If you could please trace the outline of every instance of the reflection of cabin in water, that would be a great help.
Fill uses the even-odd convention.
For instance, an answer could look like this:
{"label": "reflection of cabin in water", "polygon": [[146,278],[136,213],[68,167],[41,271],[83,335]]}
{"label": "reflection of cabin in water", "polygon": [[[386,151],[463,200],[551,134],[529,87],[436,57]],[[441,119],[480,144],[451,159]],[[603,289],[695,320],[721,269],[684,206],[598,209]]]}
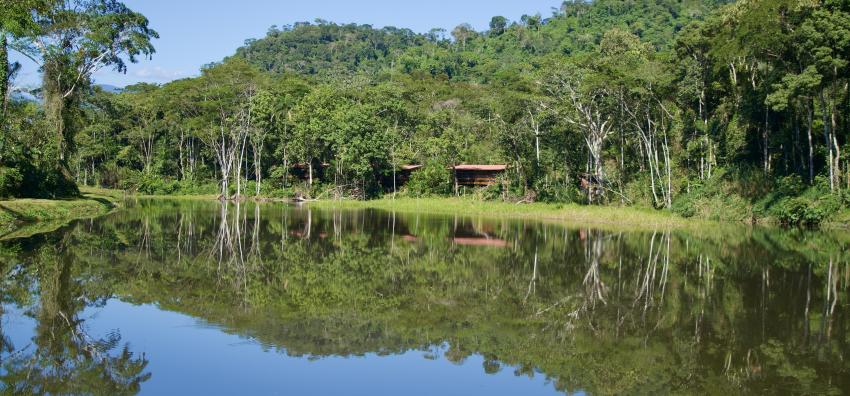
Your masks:
{"label": "reflection of cabin in water", "polygon": [[503,248],[509,246],[508,242],[500,237],[499,233],[492,223],[488,223],[480,221],[467,221],[456,219],[452,230],[451,241],[456,245],[466,246],[493,247]]}
{"label": "reflection of cabin in water", "polygon": [[489,186],[495,184],[500,176],[506,171],[508,165],[468,165],[464,164],[453,167],[454,175],[457,185],[461,186],[478,187]]}

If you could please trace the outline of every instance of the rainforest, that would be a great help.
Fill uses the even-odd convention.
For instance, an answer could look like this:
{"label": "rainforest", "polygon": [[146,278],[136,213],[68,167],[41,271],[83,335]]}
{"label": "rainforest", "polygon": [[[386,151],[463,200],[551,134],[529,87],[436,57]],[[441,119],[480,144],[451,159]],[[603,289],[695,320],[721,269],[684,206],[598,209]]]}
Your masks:
{"label": "rainforest", "polygon": [[[516,21],[494,16],[486,32],[466,25],[420,33],[401,28],[317,21],[270,27],[264,38],[248,40],[230,56],[207,64],[198,76],[161,84],[136,84],[116,90],[93,85],[92,72],[102,67],[122,70],[156,52],[151,40],[159,36],[144,16],[115,1],[25,1],[12,1],[2,10],[4,75],[0,194],[9,197],[57,197],[78,195],[78,186],[96,186],[152,195],[210,194],[229,199],[242,197],[363,199],[460,195],[485,200],[641,207],[706,219],[813,226],[823,223],[846,223],[850,177],[847,156],[850,8],[842,1],[566,1],[549,15],[527,15]],[[10,88],[20,65],[7,61],[9,52],[20,52],[39,61],[44,83],[27,99]],[[453,181],[453,167],[463,164],[503,165],[506,170],[487,186],[463,186]],[[405,166],[419,166],[403,183],[394,181]]]}
{"label": "rainforest", "polygon": [[[334,0],[281,3],[264,1],[0,0],[0,394],[366,394],[370,395],[747,394],[845,394],[850,392],[850,253],[850,2],[839,0],[552,0],[551,10],[507,17],[491,11],[517,2],[469,0],[483,18],[446,29],[405,28],[405,11],[423,4],[374,0],[358,1],[350,20],[294,19],[301,7],[332,13]],[[205,65],[182,75],[161,70],[157,81],[145,67],[167,53],[176,25],[184,31],[177,58],[203,55]],[[230,47],[200,26],[229,34],[261,20],[281,21]],[[423,5],[443,16],[466,12],[467,1]],[[363,13],[387,11],[398,24],[366,24]],[[121,76],[121,87],[104,83],[109,76]],[[224,9],[228,24],[211,18]],[[197,14],[179,14],[188,3]]]}

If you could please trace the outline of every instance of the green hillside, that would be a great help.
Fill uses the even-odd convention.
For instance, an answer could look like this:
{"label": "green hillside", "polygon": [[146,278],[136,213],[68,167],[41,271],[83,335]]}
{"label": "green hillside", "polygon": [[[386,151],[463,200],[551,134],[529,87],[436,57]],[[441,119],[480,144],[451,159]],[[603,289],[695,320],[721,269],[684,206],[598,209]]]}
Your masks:
{"label": "green hillside", "polygon": [[358,74],[376,76],[393,70],[412,74],[423,73],[457,80],[488,81],[504,70],[532,68],[546,57],[562,56],[591,51],[598,45],[606,31],[617,28],[630,32],[660,50],[670,48],[678,32],[686,25],[709,14],[721,1],[670,0],[644,1],[601,0],[593,2],[566,1],[551,16],[527,15],[513,22],[498,16],[494,17],[489,30],[477,33],[468,26],[461,25],[450,31],[436,29],[424,34],[415,33],[408,29],[389,27],[378,29],[368,25],[340,24],[321,20],[271,28],[265,38],[247,41],[245,46],[237,50],[237,54],[264,70],[279,73],[288,72],[328,79]]}

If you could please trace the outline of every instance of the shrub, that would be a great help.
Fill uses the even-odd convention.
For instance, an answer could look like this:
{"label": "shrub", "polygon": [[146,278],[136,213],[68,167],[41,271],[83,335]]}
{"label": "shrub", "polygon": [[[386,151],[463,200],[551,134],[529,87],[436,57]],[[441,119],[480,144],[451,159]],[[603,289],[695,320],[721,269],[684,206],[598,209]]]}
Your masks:
{"label": "shrub", "polygon": [[19,170],[15,168],[0,167],[0,197],[6,198],[15,196],[17,194],[22,190],[22,186],[23,176]]}
{"label": "shrub", "polygon": [[20,189],[16,192],[12,193],[17,197],[42,198],[52,198],[71,197],[79,195],[79,191],[75,182],[72,178],[66,177],[62,170],[57,166],[53,166],[37,167],[30,164],[19,164],[18,168],[23,176],[23,180]]}
{"label": "shrub", "polygon": [[815,198],[804,196],[784,199],[781,203],[777,204],[775,209],[778,219],[785,225],[817,226],[825,220],[839,211],[842,206],[842,197],[836,194],[828,194]]}
{"label": "shrub", "polygon": [[582,195],[578,188],[573,185],[565,186],[563,184],[539,183],[535,187],[537,194],[537,200],[542,202],[555,203],[567,203],[580,202],[582,199]]}
{"label": "shrub", "polygon": [[452,189],[452,177],[451,172],[445,165],[433,161],[426,164],[418,170],[412,173],[410,179],[406,185],[407,193],[413,197],[424,197],[434,195],[446,195],[451,193]]}
{"label": "shrub", "polygon": [[671,208],[673,212],[683,217],[688,218],[695,216],[697,213],[695,205],[692,199],[694,197],[693,196],[684,196],[679,199],[675,200]]}

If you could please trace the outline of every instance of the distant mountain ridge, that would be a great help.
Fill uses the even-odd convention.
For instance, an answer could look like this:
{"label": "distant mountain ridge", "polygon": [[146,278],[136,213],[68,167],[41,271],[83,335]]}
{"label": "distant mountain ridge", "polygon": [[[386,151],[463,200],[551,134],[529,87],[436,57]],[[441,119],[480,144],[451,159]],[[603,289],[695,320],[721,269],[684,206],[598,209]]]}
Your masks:
{"label": "distant mountain ridge", "polygon": [[[12,87],[10,91],[10,99],[14,101],[27,102],[36,102],[41,103],[42,99],[40,93],[40,88]],[[124,88],[108,84],[98,84],[94,86],[108,93],[120,93],[124,91]]]}
{"label": "distant mountain ridge", "polygon": [[120,93],[124,91],[124,87],[120,87],[108,84],[97,84],[97,86],[101,89],[106,92],[113,93]]}

